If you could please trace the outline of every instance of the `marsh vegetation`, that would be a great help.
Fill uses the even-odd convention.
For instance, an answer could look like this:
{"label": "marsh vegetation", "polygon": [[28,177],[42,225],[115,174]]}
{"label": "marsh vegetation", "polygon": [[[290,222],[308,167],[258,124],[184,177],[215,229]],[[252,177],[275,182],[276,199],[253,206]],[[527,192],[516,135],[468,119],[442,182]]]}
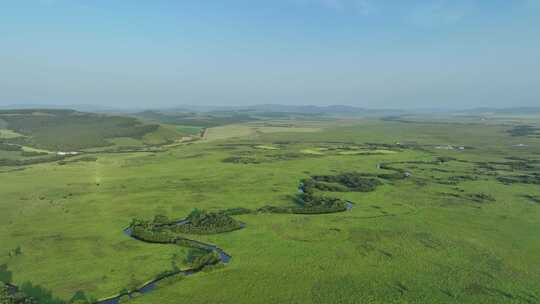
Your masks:
{"label": "marsh vegetation", "polygon": [[[191,303],[253,303],[258,301],[330,303],[336,299],[348,304],[371,299],[377,302],[445,303],[453,300],[462,303],[534,303],[540,300],[535,252],[539,244],[536,234],[540,193],[537,186],[540,169],[537,138],[529,135],[518,139],[528,146],[517,149],[511,146],[515,139],[504,125],[472,125],[448,120],[443,124],[422,123],[376,120],[266,121],[260,116],[258,123],[220,125],[215,141],[200,139],[197,143],[143,144],[167,125],[144,135],[106,141],[114,145],[85,149],[78,155],[59,155],[30,147],[45,139],[36,131],[17,129],[1,140],[9,148],[0,151],[2,170],[0,217],[0,264],[8,265],[0,276],[2,297],[12,304],[16,286],[18,299],[41,297],[40,303],[119,303],[176,303],[179,299]],[[160,120],[149,120],[136,126],[160,124]],[[434,148],[438,146],[466,147],[462,150]]]}

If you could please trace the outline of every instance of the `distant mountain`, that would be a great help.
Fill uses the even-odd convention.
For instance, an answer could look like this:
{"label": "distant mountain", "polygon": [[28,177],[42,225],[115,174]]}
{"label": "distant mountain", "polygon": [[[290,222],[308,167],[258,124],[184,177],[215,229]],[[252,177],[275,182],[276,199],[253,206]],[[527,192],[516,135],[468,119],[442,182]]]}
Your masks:
{"label": "distant mountain", "polygon": [[23,109],[69,109],[78,111],[82,112],[103,113],[125,113],[141,111],[138,109],[126,110],[118,108],[97,105],[81,104],[62,105],[52,104],[13,104],[9,105],[0,105],[0,110]]}
{"label": "distant mountain", "polygon": [[475,113],[483,113],[506,114],[540,114],[540,107],[523,107],[501,108],[497,108],[484,107],[480,108],[476,108],[468,110],[464,110],[460,112]]}
{"label": "distant mountain", "polygon": [[322,113],[320,114],[329,113],[360,113],[365,112],[365,109],[357,107],[352,106],[338,105],[320,106],[310,105],[291,105],[269,104],[264,104],[262,105],[257,105],[245,107],[246,110],[251,110],[263,112],[277,112],[300,113]]}
{"label": "distant mountain", "polygon": [[212,106],[184,105],[172,108],[164,109],[155,109],[164,112],[236,112],[263,113],[281,113],[302,114],[323,115],[327,114],[358,115],[378,115],[401,114],[406,112],[401,110],[371,109],[367,109],[353,106],[343,105],[329,105],[325,106],[309,105],[294,105],[272,104],[260,104],[262,105],[238,106]]}
{"label": "distant mountain", "polygon": [[491,113],[498,114],[540,114],[540,107],[516,107],[504,108],[486,107],[467,109],[445,109],[435,108],[413,109],[372,109],[346,105],[296,105],[274,104],[266,104],[242,106],[223,106],[201,105],[180,105],[172,107],[154,107],[150,106],[122,107],[106,106],[86,104],[57,105],[53,104],[12,104],[10,105],[0,105],[0,109],[71,109],[84,112],[105,113],[111,113],[118,114],[127,113],[131,114],[136,113],[140,113],[148,110],[151,111],[165,113],[200,113],[221,112],[258,114],[263,113],[308,114],[313,115],[340,115],[363,116],[381,116],[411,114],[450,113],[485,114]]}

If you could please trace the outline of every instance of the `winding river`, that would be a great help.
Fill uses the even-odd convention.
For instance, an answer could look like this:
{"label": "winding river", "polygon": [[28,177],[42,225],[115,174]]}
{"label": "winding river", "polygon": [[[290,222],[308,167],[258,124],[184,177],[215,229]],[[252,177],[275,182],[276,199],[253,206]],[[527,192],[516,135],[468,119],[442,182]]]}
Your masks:
{"label": "winding river", "polygon": [[[122,298],[128,297],[131,298],[137,295],[148,293],[156,289],[156,287],[159,282],[171,277],[180,275],[187,276],[195,274],[203,270],[204,266],[199,268],[174,271],[154,279],[146,283],[142,286],[134,290],[96,301],[95,304],[118,304]],[[223,250],[215,245],[209,244],[194,240],[184,239],[200,248],[209,252],[216,252],[219,256],[220,261],[224,264],[229,263],[232,257]],[[136,238],[132,233],[132,229],[128,227],[129,228],[124,229],[124,234],[125,234],[135,240],[153,244],[155,243]],[[185,224],[187,220],[182,220],[176,223],[177,225]],[[246,227],[243,224],[241,228]]]}
{"label": "winding river", "polygon": [[[121,299],[128,297],[129,299],[154,291],[156,288],[158,283],[168,278],[181,275],[186,276],[193,275],[203,270],[205,265],[195,269],[190,269],[174,271],[171,272],[156,278],[146,283],[139,288],[122,293],[106,298],[98,300],[95,304],[119,304]],[[184,240],[194,245],[193,247],[205,250],[209,252],[214,252],[218,254],[221,263],[228,264],[232,258],[232,256],[228,254],[222,249],[215,245],[209,244],[194,240],[182,238]],[[129,226],[123,232],[132,239],[152,244],[172,244],[170,243],[166,243],[152,242],[140,239],[133,235],[132,230]],[[186,219],[175,221],[174,225],[181,225],[186,224],[190,221]],[[353,207],[353,203],[347,200],[346,205],[346,211],[350,211]],[[300,193],[304,191],[302,183],[299,188]],[[241,223],[240,229],[245,228],[245,224]]]}

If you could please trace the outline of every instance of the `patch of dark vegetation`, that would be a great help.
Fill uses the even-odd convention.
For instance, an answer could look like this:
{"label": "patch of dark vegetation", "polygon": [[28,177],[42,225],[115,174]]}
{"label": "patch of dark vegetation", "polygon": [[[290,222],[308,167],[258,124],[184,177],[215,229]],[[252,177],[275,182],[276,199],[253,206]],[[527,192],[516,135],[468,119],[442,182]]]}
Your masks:
{"label": "patch of dark vegetation", "polygon": [[381,250],[379,248],[378,252],[383,256],[387,258],[391,258],[389,259],[393,258],[393,254],[387,251]]}
{"label": "patch of dark vegetation", "polygon": [[403,283],[398,281],[399,282],[395,282],[394,287],[400,294],[400,295],[404,295],[405,293],[409,291],[409,290]]}
{"label": "patch of dark vegetation", "polygon": [[189,265],[193,269],[201,269],[207,266],[211,265],[215,265],[221,262],[219,255],[214,251],[208,252],[203,250],[197,249],[191,249],[188,254],[184,262]]}
{"label": "patch of dark vegetation", "polygon": [[110,148],[105,149],[98,152],[86,152],[84,153],[91,154],[109,154],[132,153],[160,153],[169,151],[167,149],[158,147],[158,145],[153,145],[155,146],[121,146]]}
{"label": "patch of dark vegetation", "polygon": [[451,176],[447,179],[450,181],[460,182],[463,181],[474,181],[478,180],[478,178],[477,176],[469,175],[454,175],[456,176]]}
{"label": "patch of dark vegetation", "polygon": [[529,175],[504,176],[501,176],[497,177],[497,180],[502,183],[506,185],[510,185],[515,183],[522,184],[540,184],[540,173],[533,173]]}
{"label": "patch of dark vegetation", "polygon": [[452,161],[455,161],[456,159],[456,158],[445,156],[439,156],[441,157],[437,157],[436,161],[440,163],[444,163]]}
{"label": "patch of dark vegetation", "polygon": [[7,264],[3,264],[1,265],[0,266],[0,282],[9,283],[13,282],[12,281],[13,274],[8,268]]}
{"label": "patch of dark vegetation", "polygon": [[43,304],[65,304],[66,302],[54,296],[52,292],[38,285],[35,285],[29,282],[24,282],[20,287],[20,292],[22,293],[27,297],[36,301],[36,303]]}
{"label": "patch of dark vegetation", "polygon": [[540,196],[538,195],[525,195],[522,197],[524,197],[530,201],[536,203],[540,204]]}
{"label": "patch of dark vegetation", "polygon": [[365,143],[365,144],[369,149],[373,149],[375,150],[379,149],[396,150],[398,151],[402,149],[415,149],[420,147],[417,143],[413,142],[407,142],[405,143],[397,143],[393,144],[383,143]]}
{"label": "patch of dark vegetation", "polygon": [[240,215],[251,214],[254,212],[251,210],[246,208],[242,208],[238,207],[240,208],[231,208],[219,211],[221,214],[229,216]]}
{"label": "patch of dark vegetation", "polygon": [[444,169],[438,168],[431,168],[430,170],[434,172],[450,173],[452,172],[452,171]]}
{"label": "patch of dark vegetation", "polygon": [[241,164],[258,164],[262,162],[258,159],[253,157],[241,156],[232,156],[221,160],[226,163]]}
{"label": "patch of dark vegetation", "polygon": [[450,291],[446,289],[439,289],[442,293],[448,296],[448,297],[455,298],[455,295]]}
{"label": "patch of dark vegetation", "polygon": [[239,151],[233,156],[227,157],[221,161],[226,163],[243,164],[257,164],[274,162],[279,161],[286,161],[307,158],[321,157],[321,155],[309,154],[296,153],[290,152],[270,154],[260,155],[255,154],[253,151]]}
{"label": "patch of dark vegetation", "polygon": [[[8,256],[11,257],[21,256],[23,254],[21,246],[17,246],[17,247],[9,251]],[[0,266],[0,282],[2,279],[1,275],[2,273],[2,266]]]}
{"label": "patch of dark vegetation", "polygon": [[94,303],[95,299],[88,298],[82,291],[79,291],[67,302],[53,295],[51,291],[41,286],[32,284],[31,282],[24,282],[20,287],[12,284],[12,272],[8,270],[7,265],[0,265],[0,304],[68,304],[66,303],[75,304],[87,304]]}
{"label": "patch of dark vegetation", "polygon": [[159,124],[143,124],[138,119],[131,117],[101,115],[97,114],[79,112],[71,110],[52,110],[30,109],[28,110],[10,110],[0,111],[0,118],[8,122],[8,128],[26,136],[25,138],[16,138],[20,141],[25,141],[23,144],[56,151],[72,151],[87,148],[108,146],[112,144],[107,139],[118,137],[142,138],[145,134],[158,130]]}
{"label": "patch of dark vegetation", "polygon": [[263,206],[255,211],[263,213],[300,214],[323,214],[341,212],[348,210],[351,203],[338,198],[330,197],[316,194],[312,191],[308,191],[297,195],[295,199],[296,206],[269,206],[271,205]]}
{"label": "patch of dark vegetation", "polygon": [[7,173],[14,172],[23,171],[27,168],[21,167],[17,167],[19,168],[14,168],[6,170],[0,171],[0,173]]}
{"label": "patch of dark vegetation", "polygon": [[83,162],[93,162],[97,161],[98,158],[95,156],[84,156],[74,159],[73,159],[66,161],[61,161],[57,163],[60,165],[64,165],[72,163]]}
{"label": "patch of dark vegetation", "polygon": [[495,201],[495,198],[492,196],[488,194],[482,193],[474,193],[472,194],[468,194],[467,197],[471,200],[478,203],[493,202]]}
{"label": "patch of dark vegetation", "polygon": [[488,162],[473,162],[479,170],[487,171],[493,175],[498,174],[497,170],[498,171],[510,172],[521,171],[535,171],[540,170],[539,163],[540,165],[540,160],[534,159],[529,159],[514,157],[507,157],[509,161],[495,162],[496,161]]}
{"label": "patch of dark vegetation", "polygon": [[310,179],[306,179],[302,181],[301,187],[304,192],[309,190],[306,189],[316,189],[321,191],[336,192],[345,192],[349,191],[349,188],[345,186],[340,184],[332,183],[321,181],[317,181],[311,178]]}
{"label": "patch of dark vegetation", "polygon": [[19,291],[17,287],[13,285],[4,283],[0,281],[0,304],[39,304],[36,300]]}
{"label": "patch of dark vegetation", "polygon": [[504,171],[508,172],[521,171],[526,171],[539,170],[538,166],[537,166],[540,162],[539,160],[527,159],[513,159],[515,160],[500,162],[473,162],[476,164],[477,168],[489,171]]}
{"label": "patch of dark vegetation", "polygon": [[[376,166],[380,169],[391,171],[394,171],[395,173],[388,175],[387,174],[387,179],[397,179],[401,179],[405,177],[410,176],[411,172],[406,169],[400,168],[393,165],[406,164],[424,164],[435,165],[440,164],[440,162],[434,161],[429,162],[425,161],[410,161],[408,162],[395,162],[381,163]],[[384,178],[383,175],[379,175],[379,177]]]}
{"label": "patch of dark vegetation", "polygon": [[14,144],[7,143],[3,142],[0,142],[0,150],[7,151],[22,151],[22,147],[18,145]]}
{"label": "patch of dark vegetation", "polygon": [[440,192],[439,195],[444,196],[457,198],[461,198],[461,195],[456,193],[448,192]]}
{"label": "patch of dark vegetation", "polygon": [[183,221],[171,221],[166,216],[160,215],[156,215],[152,221],[148,221],[136,219],[133,220],[130,226],[133,235],[137,237],[143,237],[143,239],[152,239],[158,241],[171,242],[175,237],[176,233],[199,234],[212,234],[233,231],[242,228],[242,224],[225,213],[217,212],[213,213],[195,209]]}
{"label": "patch of dark vegetation", "polygon": [[188,159],[199,158],[209,155],[205,153],[195,153],[197,154],[193,154],[180,157],[180,159]]}
{"label": "patch of dark vegetation", "polygon": [[212,234],[233,231],[242,228],[242,224],[225,213],[217,212],[208,212],[198,209],[194,209],[188,216],[182,224],[174,226],[173,231],[178,232],[192,234]]}
{"label": "patch of dark vegetation", "polygon": [[131,223],[129,228],[127,228],[131,230],[131,236],[137,239],[148,242],[153,243],[173,244],[182,239],[174,233],[169,229],[164,228],[161,224],[157,225],[155,221],[146,221],[137,219],[133,219]]}
{"label": "patch of dark vegetation", "polygon": [[416,232],[415,237],[424,247],[431,249],[440,249],[443,245],[440,240],[437,239],[432,235],[428,233],[417,233]]}
{"label": "patch of dark vegetation", "polygon": [[440,195],[464,200],[468,201],[472,201],[472,202],[481,204],[484,203],[495,202],[496,200],[494,197],[488,194],[482,193],[473,193],[467,194],[447,192],[441,192]]}
{"label": "patch of dark vegetation", "polygon": [[69,301],[68,303],[71,304],[90,304],[95,303],[98,301],[97,300],[91,297],[89,297],[82,291],[77,291]]}
{"label": "patch of dark vegetation", "polygon": [[45,156],[49,154],[47,152],[29,151],[22,151],[21,154],[21,156],[26,157],[34,157]]}
{"label": "patch of dark vegetation", "polygon": [[466,181],[475,181],[479,179],[479,177],[478,176],[468,175],[455,175],[457,176],[452,176],[445,178],[437,178],[433,177],[432,180],[439,184],[448,185],[457,185],[461,182]]}
{"label": "patch of dark vegetation", "polygon": [[277,161],[283,161],[292,160],[309,157],[320,157],[320,155],[310,154],[305,154],[289,152],[290,153],[281,153],[277,154],[265,155],[266,158],[270,160]]}
{"label": "patch of dark vegetation", "polygon": [[299,207],[293,208],[293,213],[312,214],[334,213],[335,212],[346,211],[348,207],[347,206],[347,202],[339,198],[329,197],[321,195],[317,195],[311,192],[305,192],[298,195],[296,201]]}
{"label": "patch of dark vegetation", "polygon": [[510,135],[515,137],[526,136],[540,136],[540,128],[534,126],[528,125],[518,125],[507,131]]}
{"label": "patch of dark vegetation", "polygon": [[400,161],[383,163],[379,164],[379,168],[382,169],[400,172],[404,172],[407,170],[393,166],[391,165],[439,165],[447,162],[454,161],[458,161],[454,158],[450,157],[439,157],[434,160],[426,161]]}
{"label": "patch of dark vegetation", "polygon": [[468,285],[465,289],[467,293],[474,295],[492,296],[497,297],[503,297],[507,299],[514,299],[514,296],[510,293],[500,290],[500,289],[484,286],[477,283],[475,283]]}
{"label": "patch of dark vegetation", "polygon": [[64,155],[58,155],[54,154],[52,155],[48,155],[44,157],[25,159],[0,159],[0,166],[24,166],[37,164],[41,163],[45,163],[59,161],[66,159],[66,158],[70,156]]}
{"label": "patch of dark vegetation", "polygon": [[312,188],[324,191],[335,191],[339,192],[350,191],[367,192],[374,191],[378,185],[382,185],[382,182],[375,178],[368,177],[364,174],[355,172],[349,172],[336,175],[319,175],[313,176],[309,179],[303,181],[304,192]]}

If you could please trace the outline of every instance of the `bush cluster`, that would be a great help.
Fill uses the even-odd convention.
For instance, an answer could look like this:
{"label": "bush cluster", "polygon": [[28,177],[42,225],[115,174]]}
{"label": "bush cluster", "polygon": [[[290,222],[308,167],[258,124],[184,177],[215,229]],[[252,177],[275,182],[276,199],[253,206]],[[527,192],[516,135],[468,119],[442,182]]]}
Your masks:
{"label": "bush cluster", "polygon": [[197,209],[195,209],[190,213],[186,219],[186,223],[184,224],[174,226],[174,231],[183,233],[196,234],[210,234],[226,232],[236,230],[241,228],[241,224],[237,221],[225,213],[219,212],[212,213]]}
{"label": "bush cluster", "polygon": [[[308,182],[308,185],[312,186],[320,190],[331,189],[327,191],[354,191],[367,192],[374,191],[376,187],[382,184],[382,182],[375,178],[368,177],[364,174],[355,172],[348,172],[337,175],[328,175],[312,176],[312,180],[316,182]],[[341,187],[337,186],[339,185],[323,184],[328,183],[339,184],[343,186]]]}
{"label": "bush cluster", "polygon": [[51,155],[43,157],[38,158],[22,159],[0,159],[0,166],[24,166],[42,163],[52,162],[56,161],[60,161],[66,158],[66,156],[53,154],[55,155]]}

